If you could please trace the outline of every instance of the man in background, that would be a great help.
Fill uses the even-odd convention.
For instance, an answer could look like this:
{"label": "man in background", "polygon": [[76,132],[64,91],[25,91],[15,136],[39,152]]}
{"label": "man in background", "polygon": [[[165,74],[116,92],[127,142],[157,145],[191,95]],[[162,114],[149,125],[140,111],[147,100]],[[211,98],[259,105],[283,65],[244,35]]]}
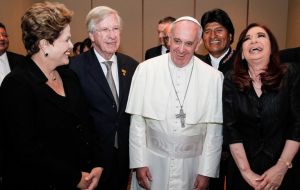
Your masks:
{"label": "man in background", "polygon": [[1,86],[2,81],[6,75],[14,69],[17,65],[22,63],[23,61],[24,63],[24,56],[8,51],[9,45],[8,32],[7,34],[6,28],[4,24],[0,22],[0,84]]}
{"label": "man in background", "polygon": [[289,48],[281,50],[280,51],[280,58],[282,62],[298,62],[300,65],[300,47],[296,47],[294,48]]}
{"label": "man in background", "polygon": [[158,24],[158,28],[157,28],[160,45],[155,47],[153,47],[147,50],[145,54],[145,60],[161,55],[167,52],[168,50],[167,43],[165,43],[169,40],[163,40],[167,37],[166,34],[168,33],[170,26],[171,23],[175,21],[175,18],[170,16],[169,16],[160,20]]}
{"label": "man in background", "polygon": [[203,28],[202,41],[203,39],[204,46],[208,52],[208,54],[199,58],[202,60],[225,74],[229,70],[232,68],[232,64],[234,56],[234,50],[230,47],[234,40],[234,28],[232,22],[230,18],[226,12],[220,9],[215,9],[205,12],[201,19],[201,24]]}
{"label": "man in background", "polygon": [[[199,58],[216,69],[220,71],[224,74],[232,68],[234,56],[235,53],[231,47],[234,39],[234,28],[232,22],[230,18],[226,12],[220,9],[214,9],[204,13],[201,19],[201,23],[203,30],[202,39],[205,47],[208,52],[208,54],[204,56],[200,56]],[[230,154],[228,147],[223,146],[221,161],[220,166],[220,174],[219,178],[211,178],[210,183],[209,190],[219,190],[224,188],[225,177],[227,173],[227,159]]]}

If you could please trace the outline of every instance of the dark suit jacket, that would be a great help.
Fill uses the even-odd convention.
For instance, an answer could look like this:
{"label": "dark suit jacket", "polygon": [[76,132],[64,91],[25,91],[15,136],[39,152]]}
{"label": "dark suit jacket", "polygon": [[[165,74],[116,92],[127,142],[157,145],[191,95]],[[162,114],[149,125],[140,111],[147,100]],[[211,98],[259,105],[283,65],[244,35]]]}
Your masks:
{"label": "dark suit jacket", "polygon": [[25,59],[25,56],[15,53],[7,51],[6,53],[7,53],[8,60],[10,67],[11,70],[14,70],[17,65],[20,64],[24,63]]}
{"label": "dark suit jacket", "polygon": [[95,128],[92,128],[92,120],[88,114],[87,107],[79,82],[75,74],[68,68],[59,68],[58,71],[63,81],[66,96],[63,97],[57,94],[46,84],[47,78],[32,60],[29,57],[27,61],[22,67],[18,67],[5,78],[0,89],[1,93],[0,103],[2,119],[1,124],[1,128],[3,132],[4,144],[4,160],[3,181],[4,189],[31,189],[35,190],[48,189],[75,189],[81,178],[81,171],[89,171],[94,167],[101,166],[100,148],[95,145],[97,144],[94,134]]}
{"label": "dark suit jacket", "polygon": [[281,61],[285,63],[286,62],[299,62],[300,64],[300,47],[296,47],[298,48],[291,48],[285,49],[280,51],[280,57]]}
{"label": "dark suit jacket", "polygon": [[[225,73],[232,69],[233,67],[233,61],[235,53],[230,47],[230,50],[228,52],[223,58],[220,62],[218,70],[222,72],[225,76]],[[200,55],[198,57],[203,61],[208,64],[212,66],[211,62],[211,58],[210,58],[209,54],[208,54],[204,56]]]}
{"label": "dark suit jacket", "polygon": [[119,112],[117,110],[113,96],[103,71],[93,49],[71,59],[70,68],[76,72],[78,76],[88,102],[90,113],[94,120],[98,134],[101,138],[102,154],[105,158],[104,172],[112,172],[109,171],[113,164],[114,139],[116,131],[118,132],[118,138],[119,146],[118,150],[120,163],[125,167],[123,168],[129,170],[129,137],[130,115],[125,112],[132,77],[137,66],[138,62],[126,55],[120,53],[116,53],[118,65],[119,87]]}
{"label": "dark suit jacket", "polygon": [[147,50],[145,54],[145,60],[161,55],[162,55],[161,50],[162,52],[162,45],[158,45],[160,46],[153,47]]}

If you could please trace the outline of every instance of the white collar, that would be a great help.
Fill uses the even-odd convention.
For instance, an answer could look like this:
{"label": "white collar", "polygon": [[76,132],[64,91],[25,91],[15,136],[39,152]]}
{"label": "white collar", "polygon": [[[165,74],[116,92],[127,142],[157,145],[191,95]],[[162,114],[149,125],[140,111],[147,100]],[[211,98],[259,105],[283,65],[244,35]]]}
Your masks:
{"label": "white collar", "polygon": [[111,60],[108,60],[104,59],[94,48],[94,51],[99,62],[100,63],[102,63],[106,61],[112,61],[114,65],[114,63],[117,63],[117,58],[115,54],[113,54],[113,56],[109,59]]}
{"label": "white collar", "polygon": [[209,54],[211,61],[212,66],[217,69],[219,68],[220,61],[225,57],[225,54],[226,56],[229,51],[229,48],[218,58],[213,57],[211,54]]}

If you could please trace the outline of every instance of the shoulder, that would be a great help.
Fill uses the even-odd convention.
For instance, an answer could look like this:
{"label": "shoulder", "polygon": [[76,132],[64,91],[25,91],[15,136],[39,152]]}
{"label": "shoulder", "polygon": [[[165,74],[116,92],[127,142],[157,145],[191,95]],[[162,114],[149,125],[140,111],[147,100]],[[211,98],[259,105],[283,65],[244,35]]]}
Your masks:
{"label": "shoulder", "polygon": [[133,62],[138,63],[135,59],[128,55],[118,52],[115,53],[118,59],[125,59],[125,60]]}
{"label": "shoulder", "polygon": [[163,45],[158,45],[160,46],[157,46],[150,48],[147,50],[145,51],[147,52],[151,52],[161,50],[162,46]]}
{"label": "shoulder", "polygon": [[287,61],[291,61],[300,62],[300,47],[295,47],[297,48],[290,48],[284,49],[280,51],[280,57],[281,61],[285,62]]}
{"label": "shoulder", "polygon": [[195,56],[194,57],[194,62],[196,63],[196,67],[198,67],[200,71],[208,74],[216,75],[220,75],[221,74],[222,76],[222,73],[218,70],[207,64],[207,63]]}
{"label": "shoulder", "polygon": [[207,55],[195,54],[195,56],[204,62],[206,63],[210,62],[208,60],[208,53]]}
{"label": "shoulder", "polygon": [[8,51],[6,52],[7,54],[7,56],[20,58],[25,59],[25,56],[20,54]]}
{"label": "shoulder", "polygon": [[84,67],[85,67],[90,63],[88,62],[92,62],[93,58],[93,56],[94,56],[96,60],[96,56],[92,50],[92,49],[86,52],[84,52],[74,57],[72,57],[70,58],[70,62],[69,67],[73,70],[80,70]]}
{"label": "shoulder", "polygon": [[26,90],[24,89],[29,89],[28,87],[34,82],[29,76],[28,68],[27,67],[25,63],[24,66],[25,67],[17,67],[5,77],[1,85],[2,92],[7,91],[7,92],[11,91],[15,91],[14,92],[21,90],[20,89]]}
{"label": "shoulder", "polygon": [[10,65],[14,70],[15,66],[20,65],[24,63],[26,59],[26,57],[20,54],[15,53],[13,52],[9,52],[9,51],[5,53],[7,53],[7,57]]}
{"label": "shoulder", "polygon": [[163,55],[151,58],[144,61],[139,64],[136,70],[137,75],[145,75],[149,76],[151,75],[156,76],[160,73],[164,72],[165,68],[167,68],[168,59],[168,55],[167,54],[163,54]]}
{"label": "shoulder", "polygon": [[74,71],[70,69],[68,65],[62,65],[64,66],[60,66],[57,68],[58,72],[64,76],[68,77],[69,78],[76,78],[76,75]]}
{"label": "shoulder", "polygon": [[138,62],[133,58],[125,54],[118,52],[116,52],[116,54],[118,62],[122,62],[120,63],[125,64],[135,67],[138,65]]}

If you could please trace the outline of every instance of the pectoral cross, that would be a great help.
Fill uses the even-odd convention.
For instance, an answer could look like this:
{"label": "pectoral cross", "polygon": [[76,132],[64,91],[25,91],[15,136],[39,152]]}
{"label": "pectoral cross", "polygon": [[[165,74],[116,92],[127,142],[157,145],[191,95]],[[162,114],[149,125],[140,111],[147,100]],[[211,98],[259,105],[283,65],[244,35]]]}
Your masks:
{"label": "pectoral cross", "polygon": [[184,128],[185,126],[185,121],[186,115],[183,111],[183,108],[181,106],[179,114],[176,114],[176,118],[179,118],[181,122],[181,127]]}

